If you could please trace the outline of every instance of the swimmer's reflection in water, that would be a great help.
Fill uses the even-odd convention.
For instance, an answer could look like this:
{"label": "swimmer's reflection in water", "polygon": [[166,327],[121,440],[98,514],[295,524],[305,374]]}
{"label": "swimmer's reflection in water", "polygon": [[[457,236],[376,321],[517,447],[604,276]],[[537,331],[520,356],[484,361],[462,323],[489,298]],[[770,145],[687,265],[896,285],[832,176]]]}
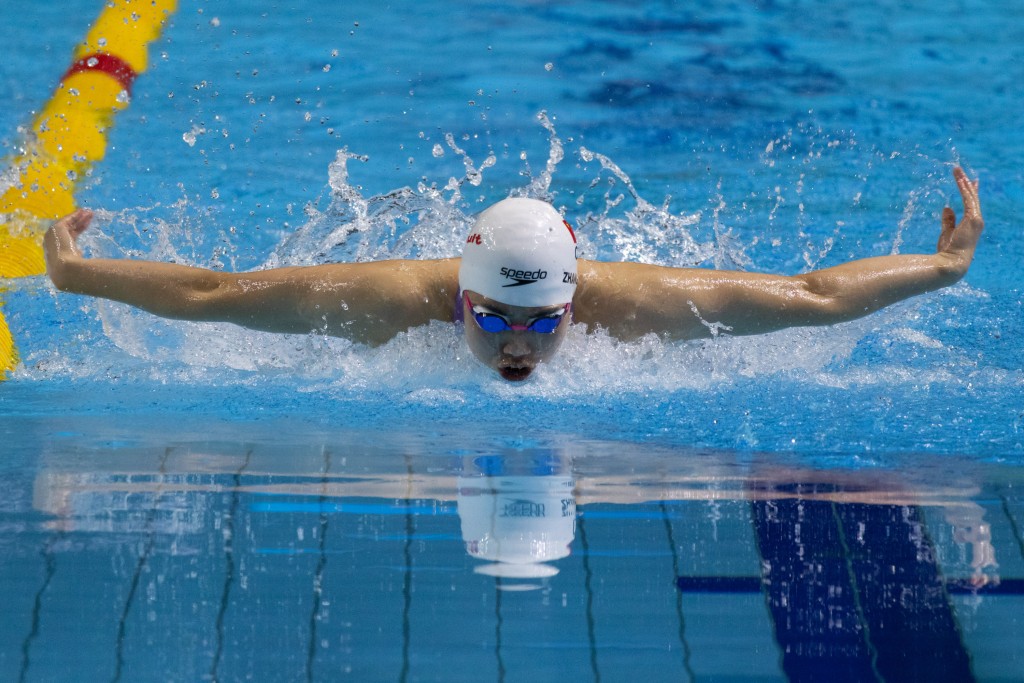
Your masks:
{"label": "swimmer's reflection in water", "polygon": [[[969,471],[937,482],[927,472],[915,473],[912,469],[854,472],[791,468],[772,463],[754,463],[738,474],[731,459],[673,457],[669,467],[653,469],[640,452],[596,466],[579,447],[560,447],[460,458],[458,470],[435,471],[433,461],[424,465],[411,490],[407,471],[390,473],[377,462],[360,464],[356,470],[378,473],[364,481],[345,481],[330,485],[272,485],[274,492],[344,501],[351,499],[434,499],[455,502],[465,551],[481,561],[505,565],[522,565],[555,575],[559,561],[569,556],[578,531],[579,511],[593,505],[642,505],[662,501],[670,510],[684,510],[674,504],[706,501],[763,502],[767,520],[779,501],[820,504],[833,511],[848,506],[864,510],[888,508],[894,521],[910,508],[935,511],[927,516],[934,525],[928,533],[958,582],[980,588],[1000,584],[997,547],[993,543],[991,512],[977,502],[987,489]],[[224,491],[215,478],[207,482],[190,473],[196,462],[188,458],[182,468],[169,465],[153,483],[155,470],[135,469],[106,471],[103,459],[75,468],[60,454],[38,473],[32,489],[32,507],[50,516],[45,526],[65,532],[84,531],[130,533],[152,529],[159,520],[162,533],[182,543],[197,536],[206,525],[216,494]],[[243,461],[220,454],[200,468],[215,473],[215,463],[222,461],[237,466]],[[318,480],[320,461],[307,462],[309,480]],[[691,507],[695,515],[685,523],[700,526],[701,507]],[[125,509],[131,513],[110,519],[111,509]],[[305,471],[299,457],[288,459],[299,472]],[[803,538],[810,545],[821,541],[812,535]],[[159,509],[160,515],[139,514]],[[789,536],[796,531],[778,527]],[[626,468],[623,474],[607,468]]]}
{"label": "swimmer's reflection in water", "polygon": [[553,205],[534,199],[510,198],[493,205],[478,216],[458,258],[430,260],[394,260],[283,268],[236,274],[158,262],[85,258],[76,241],[92,220],[92,212],[83,209],[54,223],[44,240],[48,273],[59,290],[121,301],[165,317],[197,321],[220,321],[276,333],[321,333],[377,346],[408,330],[434,321],[463,322],[464,336],[474,357],[509,381],[520,382],[556,353],[571,323],[602,330],[621,340],[633,340],[652,333],[671,340],[706,338],[715,334],[750,335],[797,326],[827,325],[855,319],[899,301],[956,283],[968,272],[983,225],[977,185],[959,167],[952,171],[964,205],[959,224],[951,207],[943,209],[937,248],[931,255],[900,254],[864,259],[794,276],[593,261],[577,258],[576,235]]}
{"label": "swimmer's reflection in water", "polygon": [[[556,575],[559,569],[550,563],[568,556],[575,536],[576,506],[574,494],[575,482],[568,463],[550,455],[516,457],[485,456],[472,459],[464,473],[457,479],[457,506],[463,540],[468,554],[487,563],[473,567],[476,573],[512,580],[544,579]],[[504,583],[501,587],[535,588],[539,585]]]}

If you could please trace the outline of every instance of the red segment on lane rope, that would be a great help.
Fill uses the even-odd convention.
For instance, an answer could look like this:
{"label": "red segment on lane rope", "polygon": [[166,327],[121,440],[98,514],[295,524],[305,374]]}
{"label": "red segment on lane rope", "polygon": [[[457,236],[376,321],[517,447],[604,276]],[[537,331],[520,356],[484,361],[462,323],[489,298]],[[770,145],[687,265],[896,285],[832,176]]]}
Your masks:
{"label": "red segment on lane rope", "polygon": [[91,71],[99,71],[109,75],[120,83],[125,91],[130,94],[132,86],[137,76],[137,72],[125,61],[115,55],[104,53],[93,53],[75,61],[61,79],[62,83],[75,74]]}

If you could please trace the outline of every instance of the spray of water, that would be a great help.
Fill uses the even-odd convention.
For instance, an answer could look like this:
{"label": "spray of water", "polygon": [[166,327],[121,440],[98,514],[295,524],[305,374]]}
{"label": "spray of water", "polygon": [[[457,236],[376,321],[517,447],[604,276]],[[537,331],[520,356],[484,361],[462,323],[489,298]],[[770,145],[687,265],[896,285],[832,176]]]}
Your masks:
{"label": "spray of water", "polygon": [[[942,343],[905,325],[883,332],[888,322],[912,307],[829,329],[796,329],[756,338],[734,338],[713,321],[707,321],[713,339],[690,343],[666,343],[653,336],[626,344],[598,332],[573,329],[562,353],[524,385],[508,385],[474,361],[455,326],[436,324],[407,332],[382,347],[370,349],[333,338],[263,334],[230,326],[161,320],[114,303],[98,300],[83,304],[101,320],[102,331],[89,339],[91,362],[60,342],[34,351],[21,373],[30,376],[100,376],[116,371],[170,383],[248,383],[270,376],[297,379],[302,391],[357,395],[361,392],[382,393],[416,404],[458,403],[482,396],[505,400],[556,399],[570,402],[629,392],[639,395],[685,389],[708,391],[739,380],[800,376],[825,387],[884,380],[886,370],[847,365],[861,341],[885,334],[903,348],[902,365],[919,352],[944,354]],[[498,161],[492,153],[478,163],[448,135],[444,139],[452,155],[461,161],[462,172],[441,183],[425,182],[366,197],[351,179],[352,164],[367,163],[367,158],[342,148],[328,170],[327,196],[305,207],[305,222],[281,241],[262,267],[398,258],[438,258],[456,256],[473,217],[462,190],[480,185]],[[708,212],[673,213],[668,197],[656,203],[644,197],[621,166],[606,155],[580,145],[569,151],[568,159],[594,173],[588,187],[573,202],[582,215],[567,214],[576,225],[584,257],[690,267],[753,269],[757,266],[730,222],[729,191],[718,182],[715,203]],[[93,254],[195,263],[194,250],[203,233],[185,209],[195,209],[184,199],[179,206],[98,214],[99,228],[82,239]],[[548,134],[548,156],[542,171],[510,194],[541,198],[559,205],[557,174],[568,153],[550,118],[542,112],[537,118]],[[122,248],[104,225],[150,236],[145,253]],[[834,242],[828,238],[813,249],[801,225],[794,240],[805,242],[804,261],[810,267],[825,259]],[[229,243],[200,265],[230,267],[235,247]],[[781,139],[769,145],[766,156],[783,149],[791,143]],[[775,187],[776,207],[795,202]],[[914,213],[916,198],[912,198],[900,226]],[[802,178],[791,191],[800,205]]]}

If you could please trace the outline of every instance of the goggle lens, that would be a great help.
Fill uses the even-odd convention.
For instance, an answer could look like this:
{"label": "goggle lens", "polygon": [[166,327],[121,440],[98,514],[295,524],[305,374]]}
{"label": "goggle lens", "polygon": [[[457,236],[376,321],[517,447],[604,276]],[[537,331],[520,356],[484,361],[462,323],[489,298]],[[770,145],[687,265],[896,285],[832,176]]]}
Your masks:
{"label": "goggle lens", "polygon": [[569,308],[568,303],[563,310],[555,314],[534,319],[527,325],[512,325],[502,316],[493,312],[481,311],[470,304],[473,317],[480,328],[489,333],[498,333],[510,330],[526,330],[543,334],[551,334],[555,332]]}

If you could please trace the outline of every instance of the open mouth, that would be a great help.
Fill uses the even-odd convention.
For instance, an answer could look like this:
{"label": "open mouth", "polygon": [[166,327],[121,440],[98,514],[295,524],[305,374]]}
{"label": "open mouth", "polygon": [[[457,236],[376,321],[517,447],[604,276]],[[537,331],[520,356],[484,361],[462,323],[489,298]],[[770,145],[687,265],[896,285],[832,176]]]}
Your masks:
{"label": "open mouth", "polygon": [[522,366],[520,367],[502,367],[498,369],[499,372],[504,379],[515,382],[525,380],[532,373],[533,367]]}

